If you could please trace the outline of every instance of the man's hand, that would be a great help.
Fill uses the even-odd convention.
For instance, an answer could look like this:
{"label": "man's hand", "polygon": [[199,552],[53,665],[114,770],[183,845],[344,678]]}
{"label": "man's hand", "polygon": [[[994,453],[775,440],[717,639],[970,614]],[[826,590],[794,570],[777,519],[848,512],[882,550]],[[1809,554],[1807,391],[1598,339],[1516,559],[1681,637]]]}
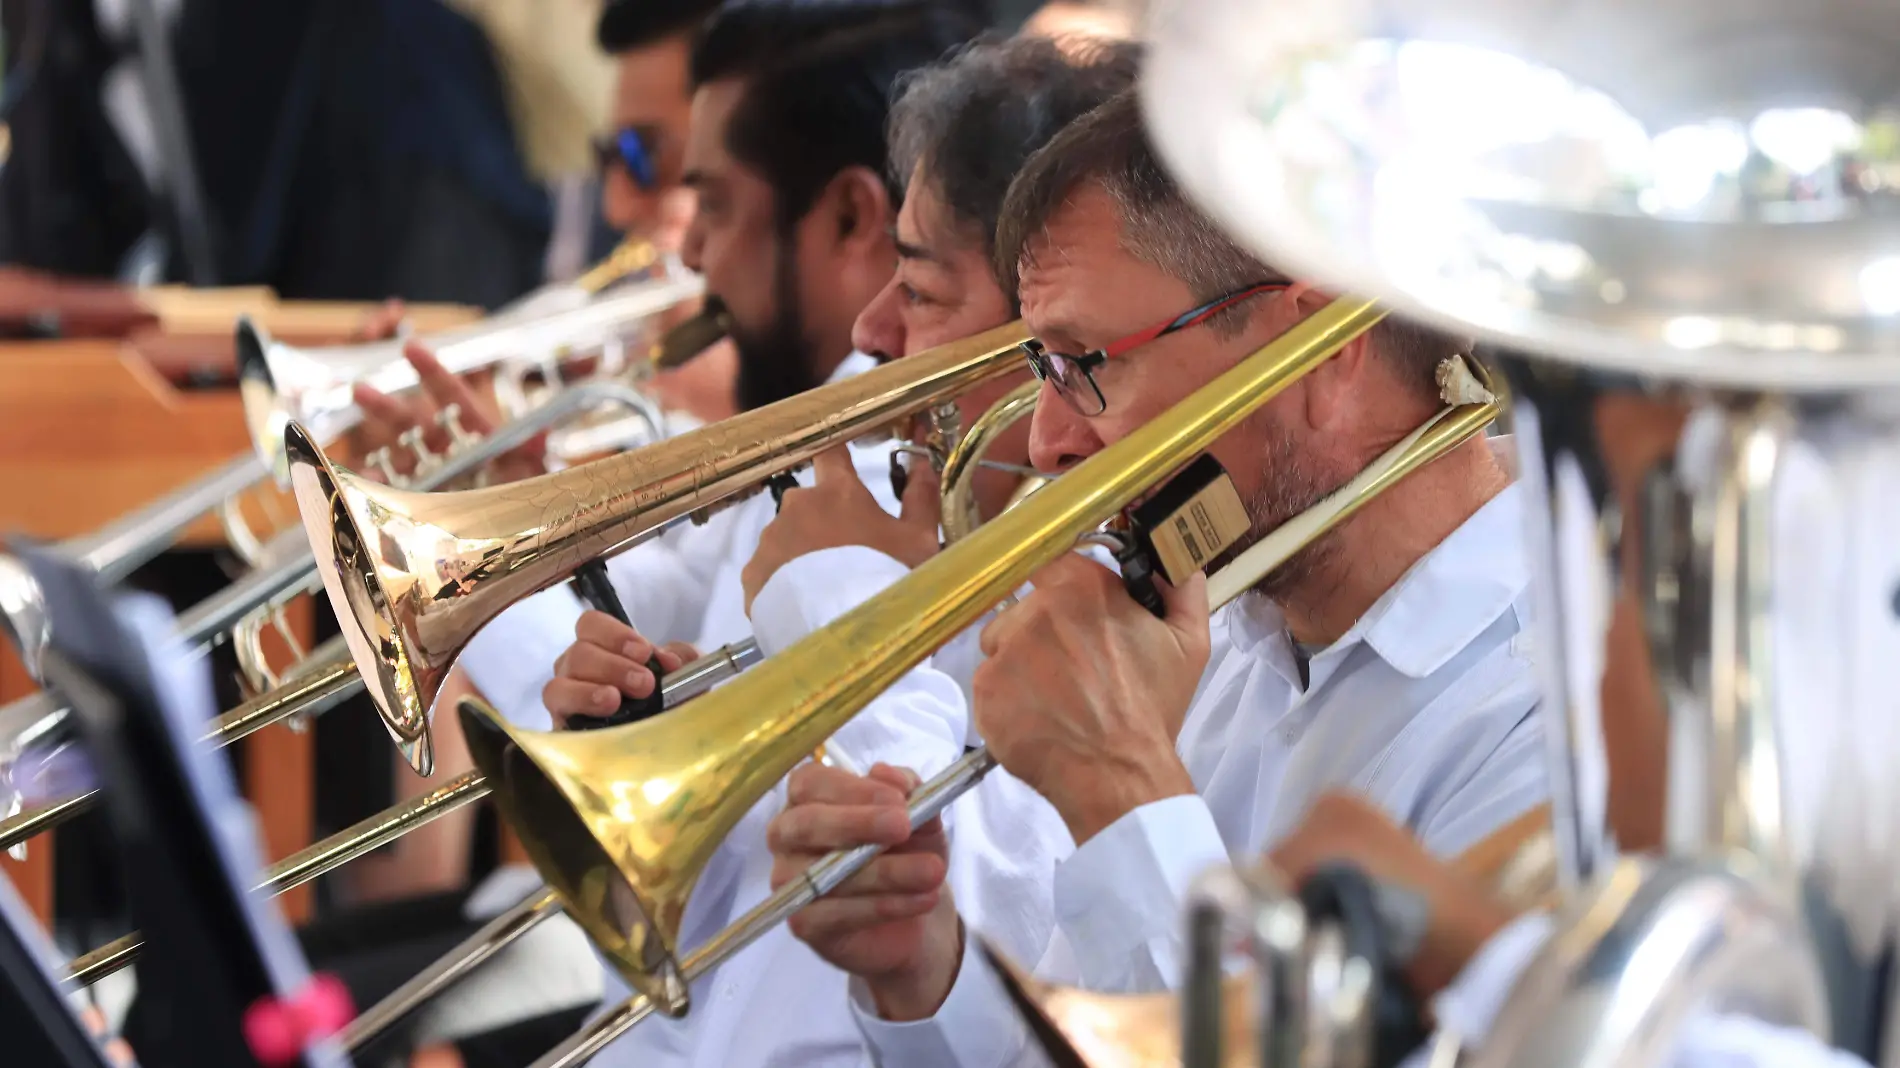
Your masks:
{"label": "man's hand", "polygon": [[1158,619],[1128,596],[1117,575],[1081,555],[1068,554],[1036,573],[1033,592],[986,625],[980,640],[986,658],[974,676],[974,722],[1000,764],[1050,801],[1064,818],[1078,846],[1139,805],[1195,791],[1173,745],[1208,659],[1210,642],[1204,578],[1198,574],[1180,590],[1158,581],[1168,615]]}
{"label": "man's hand", "polygon": [[1378,880],[1410,889],[1426,899],[1430,912],[1428,930],[1406,974],[1420,1000],[1429,1000],[1451,983],[1480,948],[1513,918],[1511,909],[1493,899],[1488,888],[1456,865],[1433,856],[1410,834],[1368,801],[1344,793],[1327,793],[1316,801],[1299,826],[1273,850],[1269,859],[1295,886],[1324,864],[1348,862]]}
{"label": "man's hand", "polygon": [[961,957],[961,927],[946,887],[947,842],[939,819],[911,831],[906,810],[908,795],[919,783],[915,773],[880,764],[863,777],[815,763],[795,769],[789,780],[787,806],[769,824],[768,843],[774,857],[771,883],[775,891],[830,851],[874,843],[888,849],[828,895],[792,916],[790,930],[827,962],[866,981],[881,1017],[902,1022],[932,1016],[951,990]]}
{"label": "man's hand", "polygon": [[566,729],[570,716],[607,716],[619,708],[623,695],[637,699],[649,696],[658,682],[646,664],[655,655],[666,672],[674,671],[699,655],[692,647],[679,642],[658,646],[606,613],[590,609],[576,623],[576,640],[555,662],[555,676],[543,689],[543,700],[557,729]]}
{"label": "man's hand", "polygon": [[913,468],[905,488],[900,516],[894,517],[884,510],[859,478],[847,447],[841,446],[815,457],[813,464],[815,485],[786,491],[775,520],[764,529],[756,551],[741,573],[748,615],[755,597],[774,573],[795,558],[827,548],[849,545],[863,545],[881,551],[913,569],[939,550],[939,479],[927,462]]}
{"label": "man's hand", "polygon": [[[360,382],[352,388],[352,399],[363,412],[360,447],[372,448],[392,444],[392,463],[399,474],[408,475],[415,471],[415,456],[398,442],[410,428],[422,428],[425,447],[439,455],[449,451],[453,443],[448,430],[438,421],[438,414],[451,405],[458,407],[460,424],[472,437],[481,438],[495,431],[500,419],[466,381],[448,371],[425,346],[415,341],[404,346],[403,356],[417,371],[421,390],[392,397]],[[495,482],[514,481],[545,473],[546,436],[544,432],[487,465]]]}

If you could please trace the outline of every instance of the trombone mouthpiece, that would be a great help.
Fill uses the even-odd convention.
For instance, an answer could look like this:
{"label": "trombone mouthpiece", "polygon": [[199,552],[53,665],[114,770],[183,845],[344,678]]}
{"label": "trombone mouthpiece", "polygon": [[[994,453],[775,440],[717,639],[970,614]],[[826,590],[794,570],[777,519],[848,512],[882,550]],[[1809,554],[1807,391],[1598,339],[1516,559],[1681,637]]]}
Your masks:
{"label": "trombone mouthpiece", "polygon": [[730,317],[717,297],[708,295],[700,312],[666,331],[652,349],[650,359],[655,370],[668,370],[684,365],[730,334]]}

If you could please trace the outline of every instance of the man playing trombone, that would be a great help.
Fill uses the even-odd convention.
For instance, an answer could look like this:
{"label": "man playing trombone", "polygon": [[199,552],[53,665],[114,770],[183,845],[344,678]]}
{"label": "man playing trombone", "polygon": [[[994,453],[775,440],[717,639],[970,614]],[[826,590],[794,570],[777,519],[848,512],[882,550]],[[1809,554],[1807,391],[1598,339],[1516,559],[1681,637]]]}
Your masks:
{"label": "man playing trombone", "polygon": [[[1470,441],[1402,482],[1272,573],[1210,627],[1204,580],[1163,588],[1160,618],[1132,600],[1110,571],[1072,554],[1039,573],[1032,593],[987,624],[974,685],[976,727],[1005,769],[1047,799],[1079,846],[1044,887],[1025,889],[1021,909],[1052,911],[1056,932],[1041,956],[1040,972],[1102,990],[1160,989],[1178,977],[1180,896],[1195,874],[1232,854],[1251,855],[1285,834],[1324,789],[1356,786],[1444,855],[1468,848],[1546,800],[1538,695],[1525,645],[1529,609],[1519,496],[1487,440]],[[1038,469],[1058,472],[1121,438],[1325,302],[1238,249],[1183,199],[1148,147],[1134,96],[1124,95],[1063,131],[1015,180],[1002,213],[995,258],[1034,332],[1030,363],[1043,382],[1030,449]],[[860,980],[853,1003],[876,1059],[892,1065],[1008,1063],[1022,1051],[1024,1033],[942,887],[944,839],[878,831],[903,804],[901,779],[864,780],[833,768],[803,767],[793,777],[788,808],[772,823],[776,883],[792,878],[817,855],[874,840],[892,851],[794,921],[795,933]],[[1314,505],[1437,410],[1441,363],[1467,349],[1414,325],[1388,320],[1288,389],[1211,449],[1238,484],[1257,538]]]}
{"label": "man playing trombone", "polygon": [[[853,336],[857,349],[888,360],[1003,325],[1015,310],[989,269],[989,240],[1007,183],[1027,155],[1066,123],[1134,82],[1135,56],[1130,45],[1078,50],[1072,59],[1048,41],[1023,39],[975,46],[908,79],[891,115],[892,174],[908,185],[895,226],[898,270],[858,317]],[[844,977],[782,932],[762,940],[714,973],[714,996],[701,998],[690,1029],[651,1019],[602,1058],[671,1057],[699,1065],[858,1063],[862,1043],[844,1008]],[[927,463],[912,463],[901,516],[890,515],[840,453],[822,457],[815,486],[790,491],[747,569],[746,594],[756,594],[761,562],[807,527],[825,527],[839,550],[828,564],[817,555],[802,555],[796,567],[811,579],[792,586],[789,575],[750,609],[758,639],[768,652],[849,605],[823,594],[826,584],[856,591],[857,568],[889,568],[879,554],[842,543],[864,537],[911,561],[937,549],[936,479]],[[626,632],[602,614],[590,613],[546,692],[546,705],[557,720],[596,713],[596,694],[624,692],[624,675],[634,664],[619,648]],[[739,826],[696,892],[690,914],[721,925],[765,895],[770,860],[760,841],[767,807]],[[935,683],[952,708],[951,731],[928,748],[911,744],[907,753],[875,738],[890,732],[875,716],[863,717],[831,747],[936,771],[960,753],[966,728],[954,681],[938,676]],[[1065,833],[1051,822],[1043,850],[1027,846],[1028,828],[1016,827],[1011,861],[1033,871],[1032,855],[1046,868]],[[1008,468],[983,472],[977,492],[986,513],[1000,510],[1020,475]],[[980,386],[960,399],[965,425],[1028,375]],[[1021,431],[999,440],[990,457],[1020,464],[1027,456]],[[1005,939],[1013,946],[1040,945],[1048,926],[1037,921]],[[708,917],[702,899],[730,904]]]}

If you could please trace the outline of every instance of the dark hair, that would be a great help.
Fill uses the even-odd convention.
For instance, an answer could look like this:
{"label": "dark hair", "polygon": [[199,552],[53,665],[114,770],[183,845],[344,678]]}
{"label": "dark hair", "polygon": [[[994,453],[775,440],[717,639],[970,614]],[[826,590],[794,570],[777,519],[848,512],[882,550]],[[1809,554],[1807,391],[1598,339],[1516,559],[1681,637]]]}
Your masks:
{"label": "dark hair", "polygon": [[604,52],[617,54],[655,43],[669,37],[686,35],[705,20],[719,5],[719,0],[608,0],[601,13],[596,29],[597,42]]}
{"label": "dark hair", "polygon": [[702,28],[690,64],[694,89],[716,80],[743,78],[745,89],[728,122],[724,144],[733,157],[759,173],[775,191],[777,220],[784,229],[806,214],[827,183],[851,166],[864,166],[884,179],[893,202],[901,202],[903,187],[890,184],[885,133],[894,84],[904,72],[932,63],[979,31],[968,7],[943,3],[864,0],[736,0],[722,7]]}
{"label": "dark hair", "polygon": [[[1069,125],[1033,155],[1013,181],[1004,200],[993,255],[995,270],[1007,291],[1017,291],[1022,268],[1032,261],[1031,244],[1077,188],[1094,181],[1110,196],[1119,216],[1121,246],[1131,255],[1186,283],[1196,300],[1209,301],[1259,281],[1284,280],[1285,276],[1233,242],[1226,233],[1186,200],[1148,138],[1136,91],[1128,90]],[[1445,357],[1470,351],[1469,343],[1390,315],[1375,329],[1376,347],[1403,381],[1437,396],[1436,368]],[[1243,328],[1249,311],[1243,303],[1209,320],[1210,326],[1230,336]]]}
{"label": "dark hair", "polygon": [[[920,166],[931,188],[947,208],[955,225],[979,238],[987,255],[991,251],[999,216],[1012,179],[1033,153],[1071,122],[1135,84],[1141,49],[1132,43],[1104,41],[1072,46],[1070,50],[1046,38],[1019,38],[976,41],[945,62],[910,73],[902,80],[900,97],[892,109],[889,135],[892,180],[903,185]],[[1004,289],[1014,306],[1015,287]]]}

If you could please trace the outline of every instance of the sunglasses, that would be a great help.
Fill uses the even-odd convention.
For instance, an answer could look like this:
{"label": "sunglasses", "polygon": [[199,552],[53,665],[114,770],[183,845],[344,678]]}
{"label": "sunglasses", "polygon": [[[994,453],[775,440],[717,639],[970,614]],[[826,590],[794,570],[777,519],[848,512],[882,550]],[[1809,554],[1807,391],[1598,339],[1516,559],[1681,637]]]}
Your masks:
{"label": "sunglasses", "polygon": [[655,132],[651,127],[628,127],[593,142],[599,168],[604,171],[616,165],[623,166],[636,185],[644,191],[652,191],[657,183],[654,146],[657,140]]}

